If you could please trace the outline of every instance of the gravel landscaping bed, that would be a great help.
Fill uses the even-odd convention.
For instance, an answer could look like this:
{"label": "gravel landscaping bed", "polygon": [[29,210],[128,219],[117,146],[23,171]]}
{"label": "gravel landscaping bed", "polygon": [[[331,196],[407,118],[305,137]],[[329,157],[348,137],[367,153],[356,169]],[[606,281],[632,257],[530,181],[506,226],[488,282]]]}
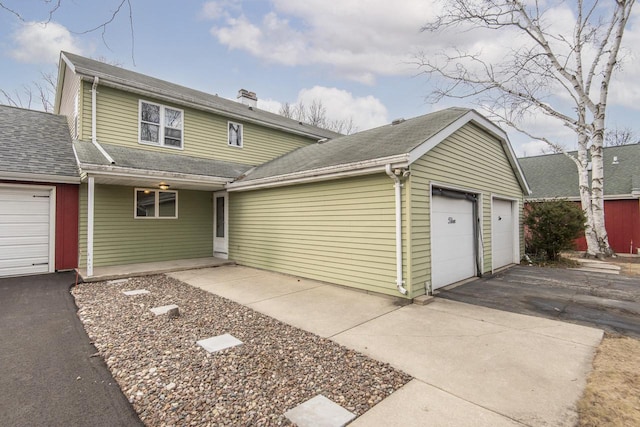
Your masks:
{"label": "gravel landscaping bed", "polygon": [[[145,424],[150,426],[169,425],[291,425],[283,413],[320,393],[359,416],[409,381],[410,376],[391,367],[326,339],[288,325],[236,303],[163,275],[129,279],[123,283],[83,283],[71,290],[79,307],[78,314],[89,335],[123,391]],[[241,345],[210,354],[195,341],[229,333],[242,341]],[[165,315],[155,316],[149,308],[173,304],[179,305],[180,316],[172,319]],[[146,288],[150,294],[126,296],[122,291]]]}

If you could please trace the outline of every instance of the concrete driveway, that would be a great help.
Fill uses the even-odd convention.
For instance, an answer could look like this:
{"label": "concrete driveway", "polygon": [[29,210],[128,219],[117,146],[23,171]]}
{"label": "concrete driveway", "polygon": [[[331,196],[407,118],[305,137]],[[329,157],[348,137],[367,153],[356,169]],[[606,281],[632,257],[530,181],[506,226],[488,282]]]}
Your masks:
{"label": "concrete driveway", "polygon": [[0,425],[10,426],[141,426],[142,424],[115,382],[101,357],[91,357],[97,350],[92,346],[76,313],[76,307],[69,290],[75,279],[72,272],[34,276],[0,279]]}
{"label": "concrete driveway", "polygon": [[442,299],[425,306],[407,305],[393,298],[368,294],[319,282],[238,266],[227,266],[217,268],[170,273],[175,278],[245,305],[290,324],[325,337],[403,370],[416,378],[353,422],[353,426],[573,426],[577,418],[574,406],[582,393],[595,350],[602,338],[602,330]]}
{"label": "concrete driveway", "polygon": [[567,269],[515,266],[492,277],[484,278],[439,292],[438,297],[456,301],[524,314],[571,322],[601,328],[607,331],[640,338],[640,279],[636,277],[628,277],[611,274],[588,272]]}

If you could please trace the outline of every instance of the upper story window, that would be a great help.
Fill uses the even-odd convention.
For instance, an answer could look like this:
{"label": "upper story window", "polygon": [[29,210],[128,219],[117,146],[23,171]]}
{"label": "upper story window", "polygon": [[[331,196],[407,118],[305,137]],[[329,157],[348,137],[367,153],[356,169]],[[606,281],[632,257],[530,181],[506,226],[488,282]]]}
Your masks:
{"label": "upper story window", "polygon": [[228,145],[230,146],[242,148],[243,144],[243,128],[242,124],[232,122],[228,121]]}
{"label": "upper story window", "polygon": [[140,143],[182,149],[183,147],[183,111],[162,105],[140,100],[139,107],[140,130],[139,131]]}

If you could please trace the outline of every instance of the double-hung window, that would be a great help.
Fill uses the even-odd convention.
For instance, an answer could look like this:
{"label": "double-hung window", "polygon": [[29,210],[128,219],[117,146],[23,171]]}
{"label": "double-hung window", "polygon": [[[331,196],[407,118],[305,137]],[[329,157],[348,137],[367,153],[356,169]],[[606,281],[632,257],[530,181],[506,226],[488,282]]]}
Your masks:
{"label": "double-hung window", "polygon": [[140,100],[139,105],[139,121],[140,125],[139,134],[140,143],[182,149],[183,147],[183,111],[181,110],[150,102]]}
{"label": "double-hung window", "polygon": [[243,144],[243,128],[242,124],[237,123],[229,121],[228,124],[228,145],[233,147],[242,148]]}
{"label": "double-hung window", "polygon": [[148,189],[143,189],[137,188],[135,191],[135,207],[134,218],[169,218],[174,219],[178,217],[178,199],[176,191]]}

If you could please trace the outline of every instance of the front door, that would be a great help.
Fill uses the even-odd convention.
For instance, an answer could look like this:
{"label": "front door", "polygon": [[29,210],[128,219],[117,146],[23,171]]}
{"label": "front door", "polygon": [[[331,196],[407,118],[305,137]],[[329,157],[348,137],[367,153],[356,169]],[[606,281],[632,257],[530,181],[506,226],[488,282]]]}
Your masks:
{"label": "front door", "polygon": [[214,216],[214,222],[213,226],[214,232],[214,256],[226,259],[228,258],[228,196],[227,192],[215,192],[213,200]]}

